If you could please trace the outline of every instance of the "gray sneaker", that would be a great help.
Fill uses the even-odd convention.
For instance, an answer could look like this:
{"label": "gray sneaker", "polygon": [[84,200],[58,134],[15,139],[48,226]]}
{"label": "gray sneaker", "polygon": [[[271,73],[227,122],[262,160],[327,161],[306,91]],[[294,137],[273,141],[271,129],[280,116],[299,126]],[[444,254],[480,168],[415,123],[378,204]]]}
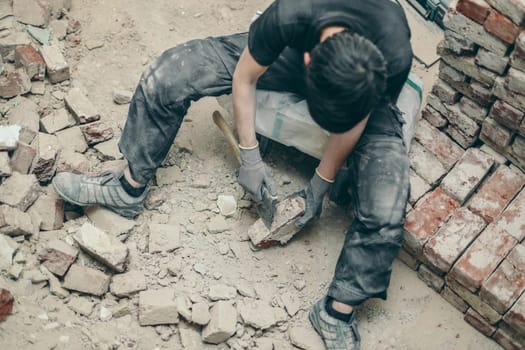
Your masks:
{"label": "gray sneaker", "polygon": [[360,350],[360,336],[357,327],[357,323],[354,312],[349,322],[345,322],[328,315],[325,308],[326,298],[322,298],[313,305],[310,311],[309,316],[310,321],[314,328],[321,337],[327,350]]}
{"label": "gray sneaker", "polygon": [[96,176],[79,175],[65,172],[57,174],[52,181],[53,187],[58,194],[67,201],[79,206],[83,206],[100,205],[109,209],[124,217],[133,218],[137,216],[143,209],[143,204],[148,191],[147,187],[142,196],[136,197],[130,196],[123,188],[119,180],[122,173],[114,173],[108,171]]}

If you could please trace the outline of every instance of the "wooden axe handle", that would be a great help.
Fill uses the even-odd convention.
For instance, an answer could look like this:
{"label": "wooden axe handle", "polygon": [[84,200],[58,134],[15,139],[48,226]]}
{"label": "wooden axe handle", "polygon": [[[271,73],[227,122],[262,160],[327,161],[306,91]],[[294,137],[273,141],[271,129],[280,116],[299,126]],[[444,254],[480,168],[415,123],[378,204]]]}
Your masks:
{"label": "wooden axe handle", "polygon": [[234,154],[234,155],[240,165],[240,152],[237,141],[231,129],[226,122],[224,118],[219,111],[214,111],[212,115],[213,119],[215,123],[223,133]]}

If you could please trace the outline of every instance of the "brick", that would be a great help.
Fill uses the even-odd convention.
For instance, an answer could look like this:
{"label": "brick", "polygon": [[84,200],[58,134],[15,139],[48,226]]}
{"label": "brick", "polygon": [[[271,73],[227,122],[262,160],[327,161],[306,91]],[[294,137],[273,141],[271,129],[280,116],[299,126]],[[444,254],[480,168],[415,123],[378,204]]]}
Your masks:
{"label": "brick", "polygon": [[515,302],[525,289],[525,245],[518,244],[490,277],[484,282],[480,291],[480,295],[481,299],[489,304],[500,314],[504,314]]}
{"label": "brick", "polygon": [[73,264],[69,269],[64,279],[63,288],[97,296],[103,296],[108,290],[111,277],[96,269],[90,268],[77,264]]}
{"label": "brick", "polygon": [[446,169],[450,169],[460,159],[464,152],[462,148],[455,143],[444,134],[424,120],[421,120],[418,124],[414,137],[418,142],[438,158],[445,167]]}
{"label": "brick", "polygon": [[482,141],[492,146],[498,150],[502,151],[511,143],[513,133],[507,128],[498,123],[494,119],[489,117],[483,122],[480,137]]}
{"label": "brick", "polygon": [[492,52],[482,48],[480,48],[477,53],[475,60],[476,64],[500,75],[504,73],[509,63],[509,58],[500,56]]}
{"label": "brick", "polygon": [[460,111],[458,104],[453,106],[447,106],[448,113],[445,116],[449,121],[452,124],[462,131],[465,135],[473,137],[477,136],[479,132],[480,128],[478,124],[473,120]]}
{"label": "brick", "polygon": [[70,79],[70,69],[68,64],[58,46],[44,45],[40,48],[40,52],[46,64],[47,70],[47,75],[51,83],[54,84]]}
{"label": "brick", "polygon": [[438,97],[443,103],[450,105],[457,103],[461,95],[455,90],[443,81],[438,79],[433,86],[431,93]]}
{"label": "brick", "polygon": [[516,340],[506,332],[500,328],[495,332],[494,336],[493,334],[493,339],[506,350],[522,350],[525,346],[525,342],[520,342]]}
{"label": "brick", "polygon": [[64,202],[53,189],[52,187],[47,187],[28,211],[32,215],[36,215],[41,219],[40,228],[43,231],[50,231],[62,228],[64,221]]}
{"label": "brick", "polygon": [[96,259],[117,272],[123,272],[125,269],[127,261],[128,251],[127,247],[115,237],[108,234],[89,223],[84,223],[73,237],[82,249],[86,251]]}
{"label": "brick", "polygon": [[516,239],[496,225],[491,224],[479,236],[456,263],[449,274],[451,278],[455,278],[460,283],[468,289],[473,292],[478,290],[485,279],[491,274],[510,251],[516,244]]}
{"label": "brick", "polygon": [[288,242],[300,230],[293,224],[297,219],[304,214],[306,204],[303,198],[299,196],[292,196],[284,200],[277,204],[272,224],[268,229],[261,219],[257,220],[253,225],[248,228],[248,236],[255,247],[268,247],[277,243],[284,244]]}
{"label": "brick", "polygon": [[513,143],[510,146],[508,150],[507,157],[514,161],[516,165],[520,167],[522,169],[521,170],[525,171],[525,139],[524,137],[516,136]]}
{"label": "brick", "polygon": [[513,92],[508,89],[505,82],[504,78],[501,77],[496,79],[495,83],[492,90],[492,94],[516,108],[520,110],[525,110],[525,100],[524,96]]}
{"label": "brick", "polygon": [[441,292],[440,295],[448,302],[462,313],[465,313],[469,307],[469,305],[458,295],[447,286],[445,286]]}
{"label": "brick", "polygon": [[71,172],[77,174],[84,174],[88,172],[90,168],[90,163],[88,158],[82,154],[76,152],[71,150],[63,150],[59,155],[57,159],[57,173],[64,172]]}
{"label": "brick", "polygon": [[10,314],[13,308],[14,300],[14,298],[10,292],[6,289],[2,288],[0,288],[0,322],[1,322],[5,321]]}
{"label": "brick", "polygon": [[524,24],[525,18],[525,5],[522,0],[486,0],[490,5],[503,14],[509,17],[512,21],[518,25]]}
{"label": "brick", "polygon": [[441,60],[440,59],[439,68],[439,78],[446,82],[446,83],[450,85],[450,82],[461,83],[465,82],[466,78],[465,74],[453,68]]}
{"label": "brick", "polygon": [[16,47],[27,45],[31,44],[32,41],[30,36],[24,31],[18,32],[20,31],[16,31],[5,37],[0,39],[0,55],[4,58],[4,62],[8,57],[14,58],[14,51]]}
{"label": "brick", "polygon": [[525,184],[525,175],[517,169],[502,165],[483,183],[479,190],[468,203],[468,207],[471,211],[484,218],[486,222],[491,223],[502,213],[504,209],[523,187]]}
{"label": "brick", "polygon": [[81,130],[86,140],[89,145],[94,145],[112,139],[114,135],[113,128],[105,122],[98,122],[96,123],[91,123],[81,126]]}
{"label": "brick", "polygon": [[428,104],[428,106],[432,107],[433,109],[441,114],[443,118],[448,113],[448,109],[447,108],[441,101],[438,97],[432,94],[428,94],[426,100]]}
{"label": "brick", "polygon": [[438,53],[441,57],[444,62],[449,65],[455,69],[476,80],[488,86],[492,86],[497,76],[496,74],[492,72],[477,65],[475,57],[462,56],[458,56],[438,46]]}
{"label": "brick", "polygon": [[515,49],[510,56],[510,65],[514,68],[523,72],[525,72],[525,54],[520,54],[518,50],[516,49]]}
{"label": "brick", "polygon": [[524,118],[525,113],[508,104],[501,100],[497,100],[494,104],[490,112],[490,116],[500,123],[512,129],[519,129],[520,125]]}
{"label": "brick", "polygon": [[20,133],[19,141],[24,143],[31,144],[39,131],[39,120],[38,107],[36,103],[24,97],[17,97],[15,101],[15,105],[9,112],[8,116],[9,124],[22,126],[22,130]]}
{"label": "brick", "polygon": [[523,58],[525,58],[525,31],[522,31],[516,40],[515,45],[515,51]]}
{"label": "brick", "polygon": [[31,146],[24,143],[19,143],[17,149],[13,153],[11,160],[11,166],[13,170],[22,174],[27,174],[30,170],[37,152],[35,148]]}
{"label": "brick", "polygon": [[488,155],[476,149],[470,149],[467,150],[461,159],[442,181],[441,185],[442,189],[461,203],[464,203],[478,186],[490,170],[494,163],[494,160]]}
{"label": "brick", "polygon": [[435,184],[447,171],[443,164],[439,161],[437,157],[417,142],[412,142],[411,149],[409,154],[411,167],[413,168],[415,172],[431,185]]}
{"label": "brick", "polygon": [[0,177],[6,177],[11,175],[12,173],[12,169],[10,164],[10,160],[8,152],[4,151],[0,152]]}
{"label": "brick", "polygon": [[117,236],[129,233],[129,232],[136,224],[134,220],[128,219],[123,217],[119,215],[114,212],[102,207],[94,206],[85,209],[84,212],[87,216],[94,226],[110,234],[110,235]]}
{"label": "brick", "polygon": [[202,338],[205,343],[218,344],[223,342],[230,338],[235,332],[237,320],[237,311],[228,301],[219,301],[210,310],[211,319],[207,326],[204,327],[202,331]]}
{"label": "brick", "polygon": [[20,235],[28,236],[33,234],[38,233],[38,229],[33,223],[33,219],[29,214],[7,205],[0,205],[0,234],[5,234],[11,236],[22,236]]}
{"label": "brick", "polygon": [[471,82],[470,86],[470,90],[465,95],[472,99],[477,103],[484,107],[489,107],[493,100],[492,92],[489,88],[478,82]]}
{"label": "brick", "polygon": [[85,139],[84,135],[79,127],[72,127],[56,132],[56,136],[60,145],[62,149],[67,150],[74,151],[80,153],[84,153],[88,149],[88,145]]}
{"label": "brick", "polygon": [[39,27],[44,27],[48,25],[50,19],[51,11],[48,2],[41,0],[13,0],[13,12],[15,17],[18,21],[23,23],[28,24]]}
{"label": "brick", "polygon": [[474,145],[477,140],[478,140],[478,136],[469,136],[467,135],[461,130],[456,126],[452,124],[450,124],[446,127],[445,131],[448,135],[462,147],[466,149]]}
{"label": "brick", "polygon": [[521,241],[525,238],[525,223],[522,218],[525,218],[525,191],[522,191],[511,203],[497,219],[493,224],[500,231],[513,236],[516,240]]}
{"label": "brick", "polygon": [[56,170],[56,159],[61,147],[56,136],[43,133],[38,133],[38,139],[37,156],[33,168],[33,172],[37,177],[40,182],[46,183],[50,181],[54,175]]}
{"label": "brick", "polygon": [[484,23],[483,27],[490,33],[509,44],[513,44],[518,35],[520,30],[519,26],[515,24],[508,18],[497,11],[491,11],[491,12]]}
{"label": "brick", "polygon": [[503,319],[507,324],[515,329],[523,335],[525,332],[525,294],[523,294],[513,306],[505,315]]}
{"label": "brick", "polygon": [[175,250],[181,247],[181,239],[180,234],[181,228],[177,225],[160,224],[150,223],[149,226],[149,253],[170,252]]}
{"label": "brick", "polygon": [[97,155],[101,161],[105,162],[106,161],[118,160],[123,158],[123,156],[120,152],[117,139],[111,139],[111,140],[100,143],[94,146],[94,149],[98,151]]}
{"label": "brick", "polygon": [[457,33],[462,35],[467,39],[499,55],[504,56],[509,45],[500,39],[486,32],[482,25],[457,12],[454,8],[450,8],[443,20],[445,27]]}
{"label": "brick", "polygon": [[4,203],[17,208],[25,212],[37,199],[39,195],[40,187],[35,176],[33,175],[26,175],[15,172],[12,176],[4,180],[0,187],[0,203]]}
{"label": "brick", "polygon": [[421,113],[423,118],[429,122],[432,125],[437,128],[442,128],[446,126],[448,122],[446,118],[443,117],[443,115],[429,105],[427,105],[422,111]]}
{"label": "brick", "polygon": [[[510,68],[507,77],[507,85],[509,90],[516,93],[521,95],[525,95],[525,72],[520,71],[513,68]],[[521,97],[525,99],[525,96]]]}
{"label": "brick", "polygon": [[0,97],[5,98],[10,98],[28,93],[31,89],[31,82],[25,70],[20,68],[14,71],[9,72],[5,75],[0,76]]}
{"label": "brick", "polygon": [[83,124],[100,120],[100,115],[90,100],[82,93],[80,89],[76,88],[72,88],[69,92],[65,98],[66,105],[78,123]]}
{"label": "brick", "polygon": [[41,128],[45,133],[53,134],[60,130],[65,129],[74,125],[75,125],[75,121],[67,112],[64,108],[53,111],[52,113],[45,116],[40,120]]}
{"label": "brick", "polygon": [[507,160],[502,154],[498,152],[493,148],[486,144],[483,144],[480,148],[480,150],[494,158],[496,163],[500,165],[504,164],[508,161]]}
{"label": "brick", "polygon": [[38,257],[40,261],[49,271],[58,276],[63,277],[76,259],[78,254],[78,250],[70,245],[60,240],[56,239],[48,242],[45,248],[40,252]]}
{"label": "brick", "polygon": [[447,29],[444,34],[444,39],[443,44],[445,48],[458,55],[470,55],[474,53],[477,47],[477,45],[472,41],[468,39],[461,35]]}
{"label": "brick", "polygon": [[431,190],[431,186],[423,179],[412,170],[410,170],[410,190],[409,203],[413,205],[424,195]]}
{"label": "brick", "polygon": [[420,264],[421,263],[406,250],[403,248],[401,248],[397,258],[410,268],[415,271],[419,268]]}
{"label": "brick", "polygon": [[19,68],[23,67],[26,71],[29,78],[33,80],[43,80],[45,77],[45,63],[42,57],[34,47],[30,45],[24,45],[26,46],[17,47],[15,50],[15,67]]}
{"label": "brick", "polygon": [[140,326],[170,324],[177,324],[179,321],[179,316],[177,310],[177,305],[175,301],[175,291],[171,288],[164,288],[157,290],[149,290],[140,292],[139,297],[139,322]]}
{"label": "brick", "polygon": [[469,309],[465,315],[463,319],[477,330],[483,334],[488,337],[492,336],[496,332],[496,328],[488,323],[481,315],[472,309]]}
{"label": "brick", "polygon": [[110,286],[110,290],[112,294],[118,297],[131,297],[132,295],[147,289],[146,279],[143,273],[139,271],[132,271],[122,274],[118,274],[113,276]]}
{"label": "brick", "polygon": [[478,295],[471,292],[469,290],[453,279],[449,273],[446,278],[446,282],[450,289],[454,292],[470,306],[492,325],[495,325],[501,320],[502,316],[496,311],[486,303],[482,301]]}
{"label": "brick", "polygon": [[416,254],[416,256],[421,254],[424,245],[439,228],[452,214],[459,206],[458,202],[449,196],[439,188],[423,197],[416,208],[408,214],[405,223],[405,243],[408,249]]}
{"label": "brick", "polygon": [[460,100],[459,104],[459,108],[461,112],[469,117],[475,121],[475,122],[480,123],[485,119],[489,111],[464,95]]}
{"label": "brick", "polygon": [[481,24],[485,21],[490,12],[491,8],[485,1],[481,0],[461,0],[456,3],[456,8],[458,12]]}
{"label": "brick", "polygon": [[427,285],[438,293],[440,293],[445,283],[443,277],[440,276],[435,273],[431,270],[425,265],[421,265],[419,268],[418,273],[418,277],[427,284]]}
{"label": "brick", "polygon": [[453,215],[437,232],[428,242],[425,246],[423,251],[426,260],[435,268],[444,273],[448,272],[454,263],[471,243],[485,227],[485,223],[482,219],[465,208],[459,208]]}

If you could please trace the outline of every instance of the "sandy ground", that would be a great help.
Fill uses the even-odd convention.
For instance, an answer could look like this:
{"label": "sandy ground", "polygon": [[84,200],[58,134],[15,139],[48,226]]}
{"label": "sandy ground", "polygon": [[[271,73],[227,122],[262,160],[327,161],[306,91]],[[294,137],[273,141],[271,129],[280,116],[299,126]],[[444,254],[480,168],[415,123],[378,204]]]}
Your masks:
{"label": "sandy ground", "polygon": [[[140,218],[127,243],[131,250],[130,269],[139,269],[145,272],[151,289],[166,284],[184,293],[203,295],[210,285],[221,283],[237,285],[241,280],[254,287],[260,298],[270,300],[286,292],[292,293],[300,302],[302,310],[282,326],[270,329],[264,335],[276,340],[276,349],[291,349],[286,330],[295,325],[309,326],[306,315],[310,305],[322,295],[331,278],[350,217],[350,210],[326,203],[321,219],[286,245],[257,252],[252,251],[243,232],[256,218],[254,211],[242,210],[229,220],[230,230],[214,235],[206,234],[205,223],[216,214],[215,203],[218,194],[232,194],[240,199],[242,192],[235,178],[237,166],[220,132],[211,121],[211,112],[219,106],[214,99],[204,99],[193,105],[180,132],[180,139],[191,145],[191,153],[173,157],[182,175],[180,182],[162,188],[169,198],[159,211],[147,211]],[[128,107],[113,104],[112,91],[116,88],[133,89],[146,64],[167,48],[190,39],[245,30],[255,10],[265,8],[270,2],[261,0],[169,1],[92,0],[75,2],[70,15],[82,23],[81,44],[70,50],[69,60],[72,66],[72,84],[83,88],[105,117],[123,126]],[[45,288],[39,289],[29,283],[15,282],[7,279],[0,282],[18,296],[14,314],[0,326],[0,349],[177,349],[181,348],[177,327],[139,327],[136,318],[136,298],[130,301],[133,314],[103,322],[99,319],[100,307],[115,305],[118,301],[108,296],[104,299],[92,298],[97,307],[89,318],[76,315]],[[464,322],[461,314],[418,279],[414,271],[395,261],[388,301],[370,301],[360,307],[358,315],[363,349],[487,350],[500,348]],[[298,190],[304,186],[315,166],[312,160],[291,149],[276,146],[268,159],[282,195]],[[183,235],[183,249],[163,256],[144,253],[145,238],[144,225],[149,222],[165,222],[180,223],[188,229]],[[184,260],[182,277],[166,281],[162,276],[162,268],[175,256]],[[435,75],[435,67],[429,71],[417,63],[414,70],[423,76],[428,90]],[[209,177],[210,185],[207,189],[191,188],[191,181],[196,175]],[[83,43],[102,41],[104,46],[89,51]],[[226,344],[215,346],[206,344],[203,349],[226,349]],[[172,334],[166,342],[158,335],[166,333]],[[306,285],[299,291],[294,285]]]}

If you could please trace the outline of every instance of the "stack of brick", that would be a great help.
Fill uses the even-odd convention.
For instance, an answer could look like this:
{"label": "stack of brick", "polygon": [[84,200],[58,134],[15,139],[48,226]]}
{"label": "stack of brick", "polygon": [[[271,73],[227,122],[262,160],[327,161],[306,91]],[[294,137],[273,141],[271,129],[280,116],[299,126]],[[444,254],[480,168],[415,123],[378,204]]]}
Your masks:
{"label": "stack of brick", "polygon": [[525,171],[525,0],[459,0],[451,6],[444,21],[446,26],[445,39],[437,49],[441,57],[439,77],[427,99],[411,150],[411,185],[410,206],[405,225],[405,240],[400,259],[418,272],[419,277],[463,313],[466,321],[484,334],[492,338],[506,349],[523,349],[525,345]]}

